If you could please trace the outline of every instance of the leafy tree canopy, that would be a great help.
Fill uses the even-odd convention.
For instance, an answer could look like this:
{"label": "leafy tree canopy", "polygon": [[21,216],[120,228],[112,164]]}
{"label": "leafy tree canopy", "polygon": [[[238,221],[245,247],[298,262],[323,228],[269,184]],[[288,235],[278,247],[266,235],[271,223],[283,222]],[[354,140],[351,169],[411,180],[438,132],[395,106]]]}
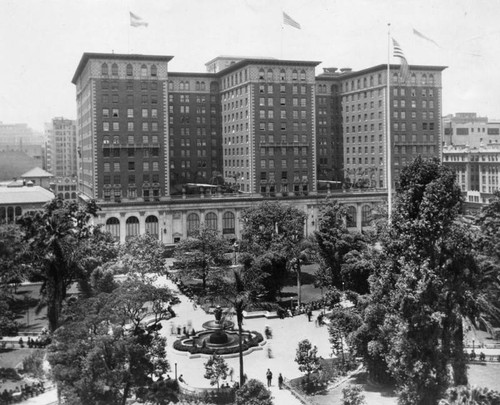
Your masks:
{"label": "leafy tree canopy", "polygon": [[239,388],[236,392],[235,405],[273,405],[272,397],[271,396],[271,392],[265,387],[263,383],[255,379],[249,379],[244,385]]}

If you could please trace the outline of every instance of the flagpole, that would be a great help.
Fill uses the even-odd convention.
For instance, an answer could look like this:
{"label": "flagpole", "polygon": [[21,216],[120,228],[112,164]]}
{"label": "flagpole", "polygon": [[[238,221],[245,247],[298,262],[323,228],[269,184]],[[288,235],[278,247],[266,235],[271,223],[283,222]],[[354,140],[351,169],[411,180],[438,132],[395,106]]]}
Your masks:
{"label": "flagpole", "polygon": [[387,86],[386,109],[386,115],[387,117],[386,122],[387,126],[386,131],[386,141],[387,155],[386,169],[387,173],[388,209],[388,219],[389,223],[391,222],[392,206],[392,166],[391,162],[392,158],[392,149],[391,134],[390,99],[390,52],[391,46],[390,23],[388,23],[388,40],[387,63]]}

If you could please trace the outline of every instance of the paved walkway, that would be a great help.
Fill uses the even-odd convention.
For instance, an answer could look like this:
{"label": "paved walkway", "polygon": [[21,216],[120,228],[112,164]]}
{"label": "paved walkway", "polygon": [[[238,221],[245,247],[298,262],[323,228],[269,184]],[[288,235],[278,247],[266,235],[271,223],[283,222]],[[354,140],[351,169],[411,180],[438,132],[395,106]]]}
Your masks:
{"label": "paved walkway", "polygon": [[[245,320],[243,325],[245,330],[254,330],[263,334],[266,325],[270,326],[273,332],[273,339],[267,341],[262,350],[256,351],[244,356],[244,371],[248,378],[255,378],[266,384],[266,371],[268,367],[273,373],[273,379],[271,389],[275,405],[292,405],[301,403],[287,390],[279,390],[277,380],[280,372],[287,379],[292,379],[302,375],[294,359],[299,340],[309,339],[313,345],[318,346],[318,355],[328,359],[331,352],[328,337],[328,331],[326,327],[316,327],[314,322],[308,322],[306,315],[300,315],[292,318],[278,319],[257,318]],[[177,367],[177,375],[182,374],[187,384],[196,387],[210,387],[209,381],[203,377],[204,371],[204,364],[209,356],[192,359],[173,350],[172,346],[177,336],[170,336],[170,322],[166,320],[162,333],[167,337],[168,351],[168,356],[172,369],[171,377],[174,377],[175,364]],[[214,319],[213,315],[206,314],[200,307],[194,309],[191,301],[183,295],[179,295],[181,302],[173,308],[178,316],[172,320],[175,326],[179,325],[183,327],[189,320],[196,331],[201,331],[203,322]],[[239,358],[226,358],[227,364],[235,370],[233,378],[237,380],[239,375]],[[177,290],[176,286],[169,280],[158,280],[170,288]],[[273,354],[273,358],[268,358],[267,349],[270,345]],[[314,320],[320,311],[314,311],[312,320]]]}

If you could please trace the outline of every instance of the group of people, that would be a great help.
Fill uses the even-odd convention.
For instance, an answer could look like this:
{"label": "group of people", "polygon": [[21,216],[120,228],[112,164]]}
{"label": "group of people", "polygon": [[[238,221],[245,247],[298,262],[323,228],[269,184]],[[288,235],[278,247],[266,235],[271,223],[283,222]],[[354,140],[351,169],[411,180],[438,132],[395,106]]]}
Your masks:
{"label": "group of people", "polygon": [[43,382],[37,382],[39,383],[27,384],[21,385],[21,388],[17,387],[9,390],[5,389],[0,396],[0,405],[6,405],[16,403],[31,397],[36,396],[44,392],[45,388]]}
{"label": "group of people", "polygon": [[[47,335],[47,337],[42,336],[40,337],[35,338],[37,339],[33,339],[30,337],[27,338],[26,345],[30,348],[43,348],[49,344],[50,343],[50,339]],[[22,337],[21,336],[18,342],[20,347],[23,348],[25,344],[25,343]]]}
{"label": "group of people", "polygon": [[[267,387],[271,387],[272,385],[272,381],[273,375],[272,371],[268,368],[266,374],[267,383]],[[279,373],[278,380],[278,385],[280,390],[282,389],[283,385],[283,381],[284,381],[283,377],[281,373]]]}

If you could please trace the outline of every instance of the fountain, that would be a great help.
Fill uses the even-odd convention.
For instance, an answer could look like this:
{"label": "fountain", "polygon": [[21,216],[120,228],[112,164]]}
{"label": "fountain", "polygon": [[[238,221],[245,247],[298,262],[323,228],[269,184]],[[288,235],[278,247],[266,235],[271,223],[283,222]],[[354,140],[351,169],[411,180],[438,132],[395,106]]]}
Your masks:
{"label": "fountain", "polygon": [[[238,332],[234,330],[234,322],[224,318],[222,309],[218,306],[214,311],[215,319],[205,322],[202,326],[204,330],[194,334],[194,336],[182,338],[174,342],[174,349],[181,351],[186,351],[192,354],[198,353],[209,354],[226,354],[239,352],[239,339]],[[253,347],[260,347],[259,344],[264,340],[260,333],[253,331],[245,331],[242,333],[243,349],[245,351]]]}

